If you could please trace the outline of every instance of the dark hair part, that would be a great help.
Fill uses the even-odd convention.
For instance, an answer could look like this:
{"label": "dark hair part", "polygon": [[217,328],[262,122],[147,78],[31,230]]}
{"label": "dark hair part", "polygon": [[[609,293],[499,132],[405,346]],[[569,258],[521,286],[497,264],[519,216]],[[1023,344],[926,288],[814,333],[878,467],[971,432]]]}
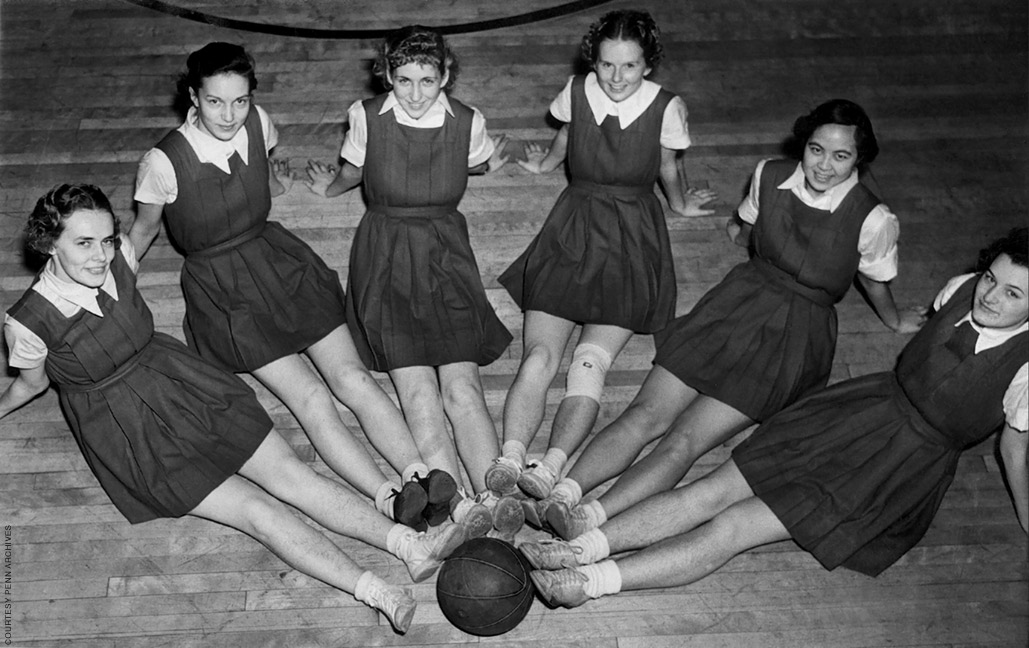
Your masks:
{"label": "dark hair part", "polygon": [[836,124],[846,126],[855,126],[854,136],[859,166],[870,164],[876,157],[880,150],[869,118],[862,107],[851,101],[844,99],[833,99],[818,106],[808,114],[797,119],[793,126],[794,145],[801,151],[818,128],[827,124]]}
{"label": "dark hair part", "polygon": [[60,236],[64,229],[65,221],[77,211],[86,210],[106,211],[112,215],[115,237],[120,231],[118,219],[114,217],[114,213],[109,200],[102,190],[92,184],[63,184],[54,187],[39,199],[29,217],[25,227],[26,243],[30,250],[44,256],[49,255],[54,243]]}
{"label": "dark hair part", "polygon": [[449,91],[456,81],[458,73],[458,60],[450,46],[440,33],[430,28],[419,25],[409,25],[390,33],[379,46],[373,66],[373,72],[387,89],[393,88],[387,76],[392,76],[398,68],[411,63],[436,67],[442,79],[449,71],[449,76],[442,90]]}
{"label": "dark hair part", "polygon": [[646,66],[652,69],[656,67],[663,55],[663,48],[660,42],[660,31],[655,22],[647,11],[619,10],[607,13],[591,25],[588,33],[583,37],[581,45],[581,56],[592,67],[598,59],[600,44],[605,40],[622,41],[632,41],[638,44],[642,50]]}
{"label": "dark hair part", "polygon": [[212,42],[193,52],[187,58],[187,69],[180,79],[181,90],[192,90],[197,93],[202,86],[204,79],[221,74],[234,73],[244,77],[248,80],[249,89],[251,93],[257,88],[257,82],[254,59],[250,55],[242,46],[223,42]]}
{"label": "dark hair part", "polygon": [[976,268],[976,272],[985,272],[1001,254],[1005,254],[1010,257],[1013,263],[1025,267],[1029,267],[1029,228],[1023,226],[1011,229],[1006,235],[994,241],[980,251]]}

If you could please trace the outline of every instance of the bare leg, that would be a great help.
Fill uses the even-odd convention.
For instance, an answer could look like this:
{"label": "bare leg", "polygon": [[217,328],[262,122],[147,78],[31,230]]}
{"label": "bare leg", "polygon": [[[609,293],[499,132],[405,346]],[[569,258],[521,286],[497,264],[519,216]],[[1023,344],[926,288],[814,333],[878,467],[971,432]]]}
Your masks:
{"label": "bare leg", "polygon": [[469,476],[474,493],[486,491],[485,476],[487,468],[500,453],[500,448],[495,427],[485,401],[478,366],[472,362],[461,362],[438,367],[444,410],[452,426],[457,450]]}
{"label": "bare leg", "polygon": [[607,539],[612,554],[644,548],[665,539],[686,533],[708,522],[734,504],[752,497],[753,492],[731,458],[706,476],[682,487],[660,493],[647,498],[618,515],[613,517],[600,527]]}
{"label": "bare leg", "polygon": [[608,517],[613,517],[649,496],[673,488],[686,474],[695,461],[704,454],[752,424],[753,420],[733,408],[707,396],[699,395],[679,416],[665,435],[652,451],[625,471],[605,494],[599,499]]}
{"label": "bare leg", "polygon": [[365,447],[351,432],[341,420],[333,397],[318,375],[296,354],[276,360],[253,371],[253,375],[271,390],[290,410],[298,420],[321,457],[335,472],[361,492],[373,499],[378,489],[387,479]]}
{"label": "bare leg", "polygon": [[[581,396],[570,396],[562,399],[555,416],[548,448],[558,448],[568,456],[574,453],[592,430],[599,412],[600,403],[592,398]],[[632,331],[613,326],[603,325],[585,325],[578,344],[592,344],[603,348],[614,361],[632,335]]]}
{"label": "bare leg", "polygon": [[447,429],[443,403],[436,371],[433,367],[423,366],[415,366],[391,370],[390,375],[396,388],[403,412],[421,456],[430,468],[443,470],[449,473],[455,480],[459,480],[461,475],[454,444]]}
{"label": "bare leg", "polygon": [[341,484],[318,473],[297,457],[288,444],[276,431],[272,430],[254,454],[240,470],[239,474],[258,484],[273,496],[294,506],[328,529],[346,536],[361,540],[380,549],[386,549],[386,536],[395,523],[379,513],[367,502]]}
{"label": "bare leg", "polygon": [[685,585],[696,581],[712,573],[738,554],[758,546],[791,538],[790,534],[768,507],[758,498],[750,497],[729,507],[707,523],[690,532],[664,540],[630,556],[616,561],[621,574],[623,591]]}
{"label": "bare leg", "polygon": [[697,395],[696,391],[687,386],[662,367],[655,365],[646,378],[640,390],[626,409],[617,419],[603,429],[586,447],[580,457],[566,475],[581,486],[583,494],[588,492],[613,477],[622,473],[629,467],[646,445],[663,434]]}
{"label": "bare leg", "polygon": [[420,463],[422,459],[411,433],[399,409],[365,367],[358,354],[347,327],[343,324],[308,349],[307,353],[316,366],[335,396],[355,414],[368,439],[379,454],[400,474],[413,463]]}
{"label": "bare leg", "polygon": [[238,476],[232,476],[213,491],[193,510],[191,514],[233,527],[256,539],[289,565],[332,586],[352,594],[355,590],[358,579],[365,570],[357,565],[324,535],[305,523],[272,496]]}
{"label": "bare leg", "polygon": [[565,346],[574,327],[574,323],[539,311],[526,311],[524,321],[524,345],[523,356],[515,380],[508,393],[503,411],[504,441],[519,441],[527,447],[537,432],[543,420],[547,392],[558,370]]}

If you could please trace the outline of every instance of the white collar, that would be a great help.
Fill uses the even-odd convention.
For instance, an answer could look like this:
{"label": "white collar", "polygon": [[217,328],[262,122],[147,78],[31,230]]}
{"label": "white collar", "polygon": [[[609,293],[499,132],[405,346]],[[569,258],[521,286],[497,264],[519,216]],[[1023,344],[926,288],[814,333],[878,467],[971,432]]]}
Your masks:
{"label": "white collar", "polygon": [[976,342],[975,353],[977,353],[1002,345],[1010,339],[1029,330],[1029,322],[1024,323],[1019,327],[1013,330],[1008,331],[985,327],[978,325],[972,318],[971,310],[965,316],[955,323],[955,328],[966,322],[970,324],[975,331],[979,334]]}
{"label": "white collar", "polygon": [[783,190],[791,190],[807,205],[816,208],[834,212],[846,197],[852,188],[857,185],[859,181],[857,168],[855,168],[847,179],[819,195],[812,194],[807,187],[801,163],[798,162],[796,169],[789,178],[776,188]]}
{"label": "white collar", "polygon": [[643,114],[657,96],[661,89],[660,84],[644,79],[639,89],[629,97],[620,102],[615,102],[610,99],[600,86],[595,72],[591,72],[585,77],[584,88],[587,100],[597,125],[601,124],[608,115],[613,115],[618,117],[620,128],[624,130]]}
{"label": "white collar", "polygon": [[[229,160],[234,153],[238,153],[243,163],[248,164],[249,137],[245,123],[229,141],[220,140],[201,130],[198,125],[198,112],[196,107],[191,107],[183,124],[179,130],[187,140],[197,155],[200,162],[213,164],[226,173],[230,173]],[[251,105],[251,110],[256,110],[256,106]]]}
{"label": "white collar", "polygon": [[398,124],[418,128],[438,128],[443,125],[447,114],[454,116],[453,111],[446,93],[441,91],[436,100],[429,108],[426,113],[418,119],[413,119],[401,106],[393,91],[389,91],[378,114],[382,115],[391,110]]}
{"label": "white collar", "polygon": [[100,288],[92,288],[73,282],[67,281],[57,276],[55,269],[56,262],[52,257],[46,264],[38,282],[33,285],[33,289],[53,303],[64,315],[70,316],[81,308],[99,317],[104,317],[97,300],[98,291],[102,290],[117,302],[118,292],[116,283],[113,273],[110,268],[104,282]]}

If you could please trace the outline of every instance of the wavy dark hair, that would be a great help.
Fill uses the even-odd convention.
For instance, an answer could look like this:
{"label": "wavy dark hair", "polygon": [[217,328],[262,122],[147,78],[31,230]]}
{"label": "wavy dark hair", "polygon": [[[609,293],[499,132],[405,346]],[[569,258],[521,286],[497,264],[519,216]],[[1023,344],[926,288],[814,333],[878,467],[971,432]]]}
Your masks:
{"label": "wavy dark hair", "polygon": [[55,242],[63,232],[66,220],[77,211],[84,210],[106,211],[112,215],[116,240],[120,230],[118,219],[114,217],[114,213],[109,200],[102,190],[92,184],[62,184],[55,187],[39,198],[29,217],[24,230],[28,249],[41,256],[49,255]]}
{"label": "wavy dark hair", "polygon": [[975,270],[980,273],[986,271],[1001,254],[1007,254],[1015,264],[1024,267],[1029,267],[1029,228],[1023,226],[1011,229],[1006,235],[994,241],[980,251]]}
{"label": "wavy dark hair", "polygon": [[648,12],[632,10],[619,10],[607,13],[591,25],[588,33],[583,37],[581,45],[581,56],[591,67],[597,62],[600,44],[605,40],[614,40],[633,41],[642,48],[645,65],[653,70],[663,57],[663,48],[660,42],[660,30]]}
{"label": "wavy dark hair", "polygon": [[793,125],[792,140],[788,149],[799,157],[803,155],[804,147],[818,128],[827,124],[836,124],[846,126],[855,126],[854,136],[859,166],[867,166],[878,156],[879,146],[871,122],[867,114],[861,106],[847,99],[833,99],[820,105],[806,115],[797,118]]}
{"label": "wavy dark hair", "polygon": [[448,91],[453,87],[457,79],[459,66],[457,58],[448,43],[440,33],[430,28],[419,25],[409,25],[390,33],[378,47],[376,58],[373,64],[373,72],[387,90],[392,88],[389,78],[398,68],[410,63],[431,66],[438,70],[441,78],[450,72],[443,90]]}

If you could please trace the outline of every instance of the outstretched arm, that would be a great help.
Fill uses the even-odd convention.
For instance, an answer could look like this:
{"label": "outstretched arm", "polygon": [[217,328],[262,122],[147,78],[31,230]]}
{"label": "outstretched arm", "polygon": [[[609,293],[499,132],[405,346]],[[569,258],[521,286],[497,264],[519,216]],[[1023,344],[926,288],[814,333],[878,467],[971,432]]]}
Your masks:
{"label": "outstretched arm", "polygon": [[21,369],[18,375],[0,397],[0,419],[27,403],[46,390],[49,384],[49,380],[45,372],[44,366],[28,369]]}
{"label": "outstretched arm", "polygon": [[893,297],[889,282],[878,282],[858,272],[858,279],[867,296],[869,301],[882,322],[889,328],[898,333],[912,333],[920,329],[927,319],[927,309],[923,307],[909,307],[898,310]]}
{"label": "outstretched arm", "polygon": [[1029,433],[1020,432],[1006,423],[1001,433],[1000,446],[1000,451],[1017,516],[1022,529],[1029,534]]}
{"label": "outstretched arm", "polygon": [[269,158],[269,185],[271,196],[274,197],[287,193],[291,188],[294,180],[288,159]]}
{"label": "outstretched arm", "polygon": [[714,209],[703,209],[704,205],[717,198],[717,193],[708,189],[691,188],[688,183],[682,156],[676,150],[662,147],[661,152],[660,180],[670,207],[673,212],[683,216],[692,216],[709,215],[714,213]]}
{"label": "outstretched arm", "polygon": [[163,205],[137,202],[137,212],[136,217],[128,233],[129,239],[139,259],[143,257],[160,229],[161,216],[163,211]]}
{"label": "outstretched arm", "polygon": [[555,136],[549,148],[543,148],[534,143],[526,144],[526,160],[518,160],[518,164],[524,169],[535,174],[549,173],[559,167],[567,155],[568,125],[564,124]]}
{"label": "outstretched arm", "polygon": [[308,178],[304,182],[313,193],[325,197],[335,197],[357,186],[362,182],[363,170],[346,161],[338,168],[332,164],[325,164],[310,160],[306,169]]}

